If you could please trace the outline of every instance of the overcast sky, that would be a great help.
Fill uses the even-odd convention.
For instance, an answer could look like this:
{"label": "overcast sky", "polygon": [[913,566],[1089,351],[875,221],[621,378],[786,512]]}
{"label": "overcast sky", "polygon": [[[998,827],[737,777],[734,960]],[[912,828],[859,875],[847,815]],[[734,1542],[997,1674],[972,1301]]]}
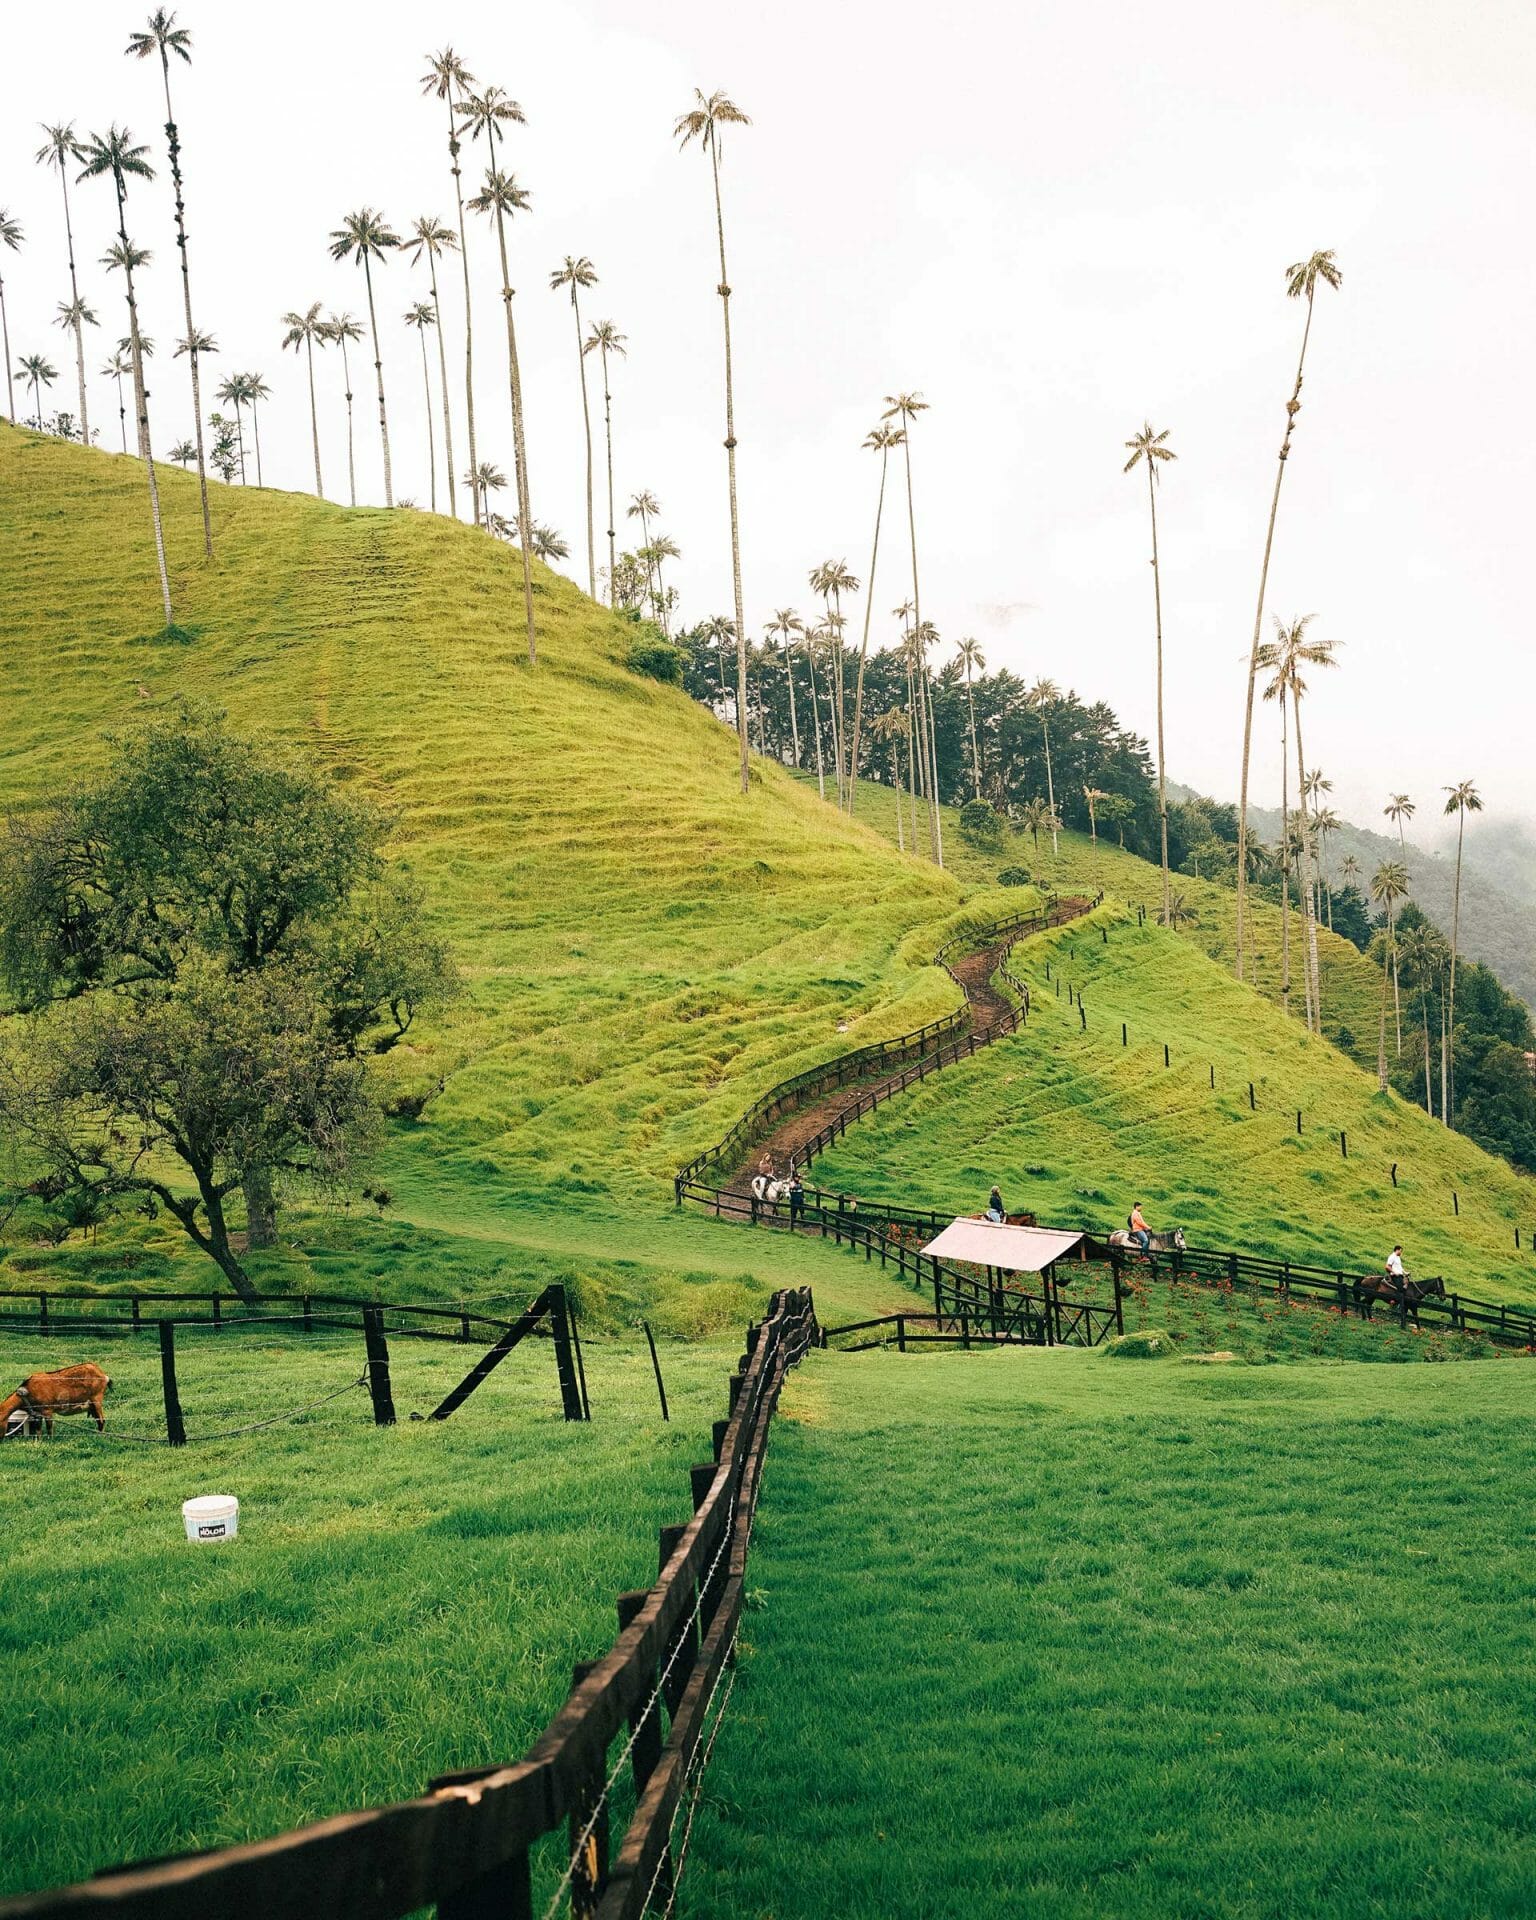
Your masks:
{"label": "overcast sky", "polygon": [[[1122,475],[1123,441],[1149,417],[1179,453],[1161,493],[1170,774],[1235,798],[1245,673],[1264,523],[1304,312],[1284,295],[1284,267],[1319,246],[1336,249],[1345,285],[1320,297],[1272,569],[1269,608],[1342,642],[1341,666],[1310,699],[1308,755],[1332,775],[1340,808],[1373,825],[1389,788],[1415,794],[1425,825],[1444,783],[1473,776],[1499,812],[1536,813],[1530,737],[1536,700],[1526,553],[1535,503],[1536,10],[1525,0],[1182,0],[926,7],[832,0],[751,8],[678,0],[648,11],[606,0],[438,6],[192,3],[195,63],[173,75],[184,146],[196,320],[220,341],[214,371],[260,370],[274,390],[262,431],[267,484],[312,484],[303,372],[279,347],[281,312],[313,301],[365,311],[360,272],[329,262],[326,235],[351,208],[453,217],[443,109],[418,91],[426,53],[446,41],[525,108],[504,161],[533,199],[511,233],[534,515],[565,533],[584,585],[583,452],[572,313],[547,282],[564,253],[589,254],[600,275],[584,318],[612,318],[630,345],[613,378],[617,490],[654,489],[685,559],[676,572],[688,618],[730,608],[716,262],[707,163],[670,137],[694,87],[726,89],[752,117],[725,145],[746,600],[755,631],[778,605],[810,606],[807,570],[833,556],[867,577],[877,465],[860,447],[890,391],[916,388],[931,402],[913,442],[924,604],[948,642],[974,633],[992,665],[1053,676],[1153,733],[1152,611],[1145,482]],[[67,287],[56,181],[32,163],[39,120],[126,121],[164,163],[158,71],[120,53],[146,8],[83,0],[11,17],[0,97],[0,203],[25,223],[27,247],[3,261],[13,356],[44,348],[61,371],[56,401],[70,405],[70,344],[49,322]],[[129,232],[156,253],[144,292],[145,326],[162,342],[150,409],[158,448],[191,429],[184,369],[164,352],[182,330],[167,179],[132,194]],[[426,281],[398,258],[377,276],[397,493],[427,503],[426,432],[418,344],[399,319]],[[505,365],[489,232],[472,229],[480,451],[512,473]],[[76,195],[77,251],[104,325],[89,349],[93,374],[124,327],[118,289],[95,264],[109,238],[111,191],[90,183]],[[321,367],[326,490],[346,483],[340,368]],[[359,491],[383,499],[366,364],[357,367]],[[877,641],[911,585],[901,545],[888,540],[875,589]],[[453,370],[461,376],[462,285],[450,275],[442,296]],[[1256,792],[1277,799],[1278,757],[1266,708]],[[117,443],[106,383],[95,379],[92,416]]]}

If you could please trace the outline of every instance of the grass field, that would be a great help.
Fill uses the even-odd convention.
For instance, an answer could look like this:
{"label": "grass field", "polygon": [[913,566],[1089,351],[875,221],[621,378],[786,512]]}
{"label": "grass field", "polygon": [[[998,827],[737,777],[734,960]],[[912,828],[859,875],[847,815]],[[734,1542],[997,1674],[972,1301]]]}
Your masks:
{"label": "grass field", "polygon": [[[467,1368],[477,1349],[394,1340],[390,1353],[399,1426],[376,1430],[361,1389],[267,1432],[174,1450],[127,1439],[162,1432],[157,1347],[151,1337],[88,1346],[113,1376],[105,1438],[79,1418],[61,1422],[53,1443],[8,1442],[3,1449],[7,1603],[0,1616],[0,1646],[13,1681],[0,1700],[0,1739],[11,1789],[0,1799],[0,1893],[72,1878],[119,1860],[246,1839],[351,1806],[418,1793],[436,1772],[516,1758],[567,1693],[572,1662],[603,1652],[615,1633],[614,1594],[656,1578],[658,1526],[690,1516],[688,1465],[709,1455],[709,1424],[723,1415],[738,1339],[663,1349],[672,1423],[664,1426],[643,1342],[585,1342],[592,1423],[564,1423],[549,1343],[526,1342],[447,1423],[413,1424]],[[177,1366],[191,1439],[330,1394],[361,1373],[361,1336],[181,1333]],[[192,1547],[182,1538],[181,1500],[206,1491],[234,1492],[241,1502],[237,1541]],[[59,1361],[49,1342],[0,1334],[0,1379]]]}
{"label": "grass field", "polygon": [[1536,1903],[1536,1772],[1528,1732],[1536,1701],[1536,1645],[1519,1490],[1536,1463],[1536,1377],[1523,1365],[1391,1368],[1319,1363],[1235,1369],[1017,1349],[990,1355],[812,1357],[788,1387],[761,1503],[740,1674],[708,1778],[683,1909],[695,1919],[1035,1915],[1057,1920],[1295,1920],[1295,1916],[1430,1915],[1446,1920],[1528,1912]]}

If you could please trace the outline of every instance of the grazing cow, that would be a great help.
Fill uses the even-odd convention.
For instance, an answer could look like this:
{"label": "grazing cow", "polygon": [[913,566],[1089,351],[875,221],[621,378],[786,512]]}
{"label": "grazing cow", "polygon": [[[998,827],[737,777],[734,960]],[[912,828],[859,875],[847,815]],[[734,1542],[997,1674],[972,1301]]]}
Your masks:
{"label": "grazing cow", "polygon": [[1417,1327],[1419,1323],[1419,1306],[1426,1297],[1446,1298],[1443,1280],[1438,1278],[1417,1281],[1405,1276],[1401,1279],[1391,1274],[1373,1275],[1356,1279],[1353,1289],[1354,1300],[1367,1320],[1372,1319],[1374,1305],[1380,1301],[1390,1308],[1403,1310]]}
{"label": "grazing cow", "polygon": [[0,1402],[0,1436],[6,1437],[41,1421],[51,1437],[55,1416],[91,1411],[100,1431],[105,1429],[103,1398],[112,1383],[106,1373],[93,1363],[85,1362],[50,1372],[33,1373]]}
{"label": "grazing cow", "polygon": [[[1182,1228],[1176,1228],[1171,1233],[1153,1232],[1149,1238],[1149,1253],[1185,1252],[1186,1248],[1185,1236]],[[1110,1248],[1124,1252],[1140,1254],[1140,1241],[1128,1230],[1120,1229],[1112,1232],[1107,1240]]]}

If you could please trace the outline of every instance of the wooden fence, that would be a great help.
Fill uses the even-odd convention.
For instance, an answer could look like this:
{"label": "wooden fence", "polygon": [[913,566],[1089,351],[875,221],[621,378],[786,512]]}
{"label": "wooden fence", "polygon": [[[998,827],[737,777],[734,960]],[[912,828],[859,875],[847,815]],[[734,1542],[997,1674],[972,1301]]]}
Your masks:
{"label": "wooden fence", "polygon": [[[743,1607],[748,1547],[769,1427],[786,1373],[821,1336],[808,1289],[775,1293],[767,1319],[748,1331],[747,1348],[729,1382],[729,1415],[714,1427],[714,1460],[691,1469],[695,1512],[688,1524],[661,1530],[661,1575],[654,1588],[618,1596],[619,1634],[606,1656],[578,1670],[571,1694],[534,1746],[517,1762],[436,1779],[416,1800],[336,1816],[268,1840],[109,1872],[82,1884],[0,1902],[0,1920],[73,1920],[106,1914],[123,1920],[393,1920],[434,1905],[441,1920],[530,1920],[535,1910],[530,1848],[564,1831],[559,1880],[543,1913],[567,1903],[575,1920],[637,1920],[651,1901],[666,1901],[686,1850],[671,1839],[679,1811],[695,1798]],[[613,1791],[626,1778],[633,1780],[635,1809],[615,1853],[610,1830]]]}

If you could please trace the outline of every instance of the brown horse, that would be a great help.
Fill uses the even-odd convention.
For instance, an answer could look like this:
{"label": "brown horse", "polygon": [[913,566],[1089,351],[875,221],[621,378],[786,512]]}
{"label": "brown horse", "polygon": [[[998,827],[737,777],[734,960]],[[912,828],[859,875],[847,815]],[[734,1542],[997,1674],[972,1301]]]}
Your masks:
{"label": "brown horse", "polygon": [[1401,1280],[1389,1274],[1373,1274],[1357,1279],[1354,1284],[1353,1296],[1365,1319],[1371,1320],[1375,1304],[1380,1302],[1395,1310],[1405,1312],[1415,1325],[1419,1325],[1419,1307],[1423,1300],[1430,1297],[1446,1298],[1443,1279],[1436,1278],[1420,1281],[1405,1277]]}
{"label": "brown horse", "polygon": [[100,1431],[105,1429],[103,1398],[112,1383],[107,1373],[89,1361],[50,1372],[33,1373],[18,1388],[0,1402],[0,1437],[6,1437],[13,1430],[34,1430],[40,1422],[52,1437],[54,1416],[91,1411]]}

